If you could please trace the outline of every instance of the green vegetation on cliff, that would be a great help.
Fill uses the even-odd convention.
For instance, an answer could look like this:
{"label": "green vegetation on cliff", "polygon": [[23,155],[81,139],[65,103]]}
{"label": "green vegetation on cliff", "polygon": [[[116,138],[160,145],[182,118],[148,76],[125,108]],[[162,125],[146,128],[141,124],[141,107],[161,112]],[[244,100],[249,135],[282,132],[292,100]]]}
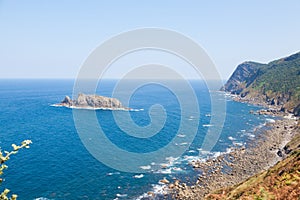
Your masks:
{"label": "green vegetation on cliff", "polygon": [[244,98],[255,103],[263,103],[271,105],[280,106],[284,109],[299,115],[300,103],[300,52],[287,57],[273,61],[267,64],[263,64],[252,62],[247,62],[240,64],[225,85],[223,90],[239,95]]}

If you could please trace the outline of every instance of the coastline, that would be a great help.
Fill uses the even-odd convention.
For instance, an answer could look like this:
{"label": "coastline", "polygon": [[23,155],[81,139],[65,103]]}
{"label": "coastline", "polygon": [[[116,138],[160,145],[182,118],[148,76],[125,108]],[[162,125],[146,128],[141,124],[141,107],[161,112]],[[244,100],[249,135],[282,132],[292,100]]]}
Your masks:
{"label": "coastline", "polygon": [[[268,129],[263,131],[248,147],[233,147],[230,152],[221,155],[216,158],[210,158],[204,162],[199,160],[190,163],[194,169],[198,171],[198,178],[196,182],[191,184],[181,183],[180,180],[176,180],[167,186],[169,195],[175,199],[203,199],[211,192],[221,188],[235,185],[245,180],[250,177],[270,168],[280,161],[287,157],[289,152],[285,149],[285,145],[298,133],[297,127],[298,119],[278,110],[279,111],[271,115],[281,117],[274,122],[269,122],[264,126]],[[268,111],[264,114],[270,114]]]}

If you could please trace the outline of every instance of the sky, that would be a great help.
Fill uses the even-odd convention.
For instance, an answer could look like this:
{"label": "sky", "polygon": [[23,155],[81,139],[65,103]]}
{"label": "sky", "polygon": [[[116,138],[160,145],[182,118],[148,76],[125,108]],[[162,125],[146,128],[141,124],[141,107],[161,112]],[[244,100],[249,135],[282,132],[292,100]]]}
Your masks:
{"label": "sky", "polygon": [[[93,50],[111,37],[123,32],[146,27],[154,27],[173,30],[190,37],[202,47],[214,63],[222,78],[227,80],[238,64],[247,61],[267,62],[300,51],[300,1],[296,0],[279,1],[273,0],[218,1],[214,0],[208,1],[193,1],[159,0],[143,1],[139,0],[118,1],[114,0],[108,1],[85,1],[69,0],[51,1],[29,0],[25,1],[7,0],[0,0],[0,78],[75,78],[84,62]],[[111,72],[111,76],[117,75],[117,68]]]}

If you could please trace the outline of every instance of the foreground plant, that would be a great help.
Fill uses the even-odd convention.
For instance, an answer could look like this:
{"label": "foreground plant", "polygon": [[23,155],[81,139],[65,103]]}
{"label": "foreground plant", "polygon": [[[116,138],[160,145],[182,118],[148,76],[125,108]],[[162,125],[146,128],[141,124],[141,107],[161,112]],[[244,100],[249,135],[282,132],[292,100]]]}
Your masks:
{"label": "foreground plant", "polygon": [[[30,140],[24,140],[21,144],[20,146],[13,144],[12,143],[13,150],[9,152],[5,150],[3,154],[0,148],[0,165],[1,163],[0,170],[0,176],[3,174],[3,170],[7,168],[9,168],[4,163],[9,160],[11,155],[16,154],[20,149],[24,148],[28,148],[30,147],[29,145],[33,142]],[[14,194],[10,197],[8,197],[8,193],[11,191],[9,189],[5,189],[0,195],[0,200],[16,200],[18,195]],[[3,180],[0,178],[0,184],[1,184]]]}

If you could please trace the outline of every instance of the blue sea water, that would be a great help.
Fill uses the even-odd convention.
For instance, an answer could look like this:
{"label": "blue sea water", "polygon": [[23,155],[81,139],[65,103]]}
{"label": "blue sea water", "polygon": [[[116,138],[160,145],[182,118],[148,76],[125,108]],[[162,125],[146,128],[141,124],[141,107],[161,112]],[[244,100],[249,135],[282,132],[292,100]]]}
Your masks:
{"label": "blue sea water", "polygon": [[[209,91],[203,81],[190,81],[199,101],[200,112],[199,116],[188,115],[190,121],[199,120],[199,125],[197,129],[197,134],[191,144],[185,143],[184,139],[190,132],[177,133],[182,114],[180,108],[180,104],[173,93],[166,88],[156,84],[149,84],[137,90],[130,100],[130,107],[140,109],[135,112],[130,112],[131,119],[139,126],[147,126],[151,121],[148,111],[156,104],[163,106],[166,111],[166,117],[165,125],[159,133],[150,138],[138,138],[126,135],[114,121],[113,112],[118,112],[122,116],[128,111],[117,111],[99,110],[95,111],[81,110],[75,111],[84,113],[95,112],[99,123],[109,140],[115,145],[129,152],[142,153],[152,152],[165,146],[175,137],[181,137],[182,141],[176,148],[187,145],[187,150],[179,158],[166,156],[165,161],[166,166],[162,169],[155,169],[154,166],[163,163],[155,163],[145,167],[145,173],[136,173],[122,172],[105,165],[92,156],[82,143],[74,123],[72,109],[61,107],[53,107],[52,105],[61,101],[65,95],[72,96],[74,80],[0,80],[0,145],[3,150],[10,150],[12,142],[17,144],[26,139],[30,139],[33,143],[29,149],[23,149],[6,163],[9,167],[2,176],[4,180],[0,189],[9,188],[14,193],[18,194],[20,200],[50,199],[136,199],[148,191],[159,188],[158,181],[165,177],[169,180],[176,178],[193,181],[196,176],[195,171],[188,165],[189,161],[198,158],[205,158],[209,155],[217,155],[235,145],[246,145],[260,133],[254,131],[265,122],[267,117],[249,114],[249,110],[257,110],[257,107],[233,101],[223,93],[218,92],[219,85],[213,90]],[[209,127],[215,125],[210,123],[211,117],[211,98],[226,98],[226,119],[218,142],[214,147],[211,153],[201,151],[201,145]],[[99,95],[111,96],[116,80],[107,80],[102,82],[97,91]],[[119,162],[113,156],[111,162]]]}

